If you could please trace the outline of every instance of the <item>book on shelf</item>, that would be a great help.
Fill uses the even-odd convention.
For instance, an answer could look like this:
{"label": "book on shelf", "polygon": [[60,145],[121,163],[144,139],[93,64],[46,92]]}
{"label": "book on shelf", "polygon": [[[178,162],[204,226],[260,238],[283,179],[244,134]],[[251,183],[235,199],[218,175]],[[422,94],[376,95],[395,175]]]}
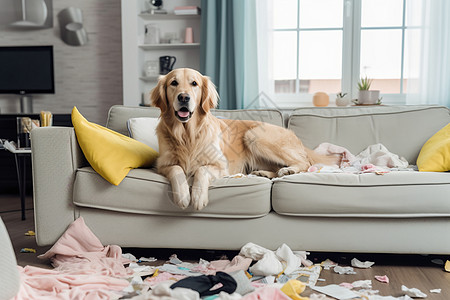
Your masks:
{"label": "book on shelf", "polygon": [[177,15],[199,15],[201,14],[201,10],[199,7],[195,6],[179,6],[174,8],[174,14]]}

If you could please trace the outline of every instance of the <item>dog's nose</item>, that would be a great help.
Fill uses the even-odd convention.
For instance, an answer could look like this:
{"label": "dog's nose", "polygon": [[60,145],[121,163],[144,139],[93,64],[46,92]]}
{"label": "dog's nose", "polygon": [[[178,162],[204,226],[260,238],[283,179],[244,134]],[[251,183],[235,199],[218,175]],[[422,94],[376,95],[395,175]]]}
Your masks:
{"label": "dog's nose", "polygon": [[189,94],[185,93],[180,93],[177,98],[179,102],[184,103],[185,103],[189,102],[190,98]]}

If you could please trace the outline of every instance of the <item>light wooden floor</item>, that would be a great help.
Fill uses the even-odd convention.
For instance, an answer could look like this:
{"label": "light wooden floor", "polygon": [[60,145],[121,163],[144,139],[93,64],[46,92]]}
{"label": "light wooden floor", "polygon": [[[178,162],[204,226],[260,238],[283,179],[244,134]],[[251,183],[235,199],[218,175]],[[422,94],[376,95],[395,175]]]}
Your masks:
{"label": "light wooden floor", "polygon": [[[362,261],[374,261],[375,265],[369,269],[354,269],[358,273],[354,275],[339,275],[330,270],[323,270],[320,277],[326,280],[317,284],[319,285],[338,284],[344,282],[352,282],[358,280],[372,280],[373,290],[379,290],[381,296],[402,296],[401,285],[405,285],[410,288],[417,288],[424,292],[428,295],[427,299],[437,300],[439,299],[446,300],[450,299],[450,273],[445,272],[442,265],[432,261],[438,260],[445,261],[448,257],[432,255],[428,256],[424,255],[361,254],[353,253],[333,253],[313,252],[308,258],[317,263],[329,258],[343,266],[350,266],[351,259],[355,257]],[[38,259],[37,255],[46,252],[50,247],[38,247],[33,237],[23,235],[29,230],[34,230],[34,220],[31,197],[27,197],[27,219],[23,222],[20,217],[20,201],[17,195],[0,195],[0,215],[7,228],[11,238],[19,266],[32,265],[51,269],[50,263]],[[138,257],[143,256],[159,258],[157,264],[162,264],[168,259],[170,255],[176,253],[181,260],[190,261],[196,261],[200,258],[211,260],[218,259],[224,255],[231,259],[238,252],[228,251],[184,250],[176,249],[128,249],[123,249],[124,253],[129,252]],[[391,279],[389,284],[379,282],[374,279],[374,275],[386,275]],[[37,253],[20,253],[20,248],[36,248]],[[442,288],[441,294],[432,294],[428,290]],[[312,291],[308,289],[301,295],[309,295]]]}

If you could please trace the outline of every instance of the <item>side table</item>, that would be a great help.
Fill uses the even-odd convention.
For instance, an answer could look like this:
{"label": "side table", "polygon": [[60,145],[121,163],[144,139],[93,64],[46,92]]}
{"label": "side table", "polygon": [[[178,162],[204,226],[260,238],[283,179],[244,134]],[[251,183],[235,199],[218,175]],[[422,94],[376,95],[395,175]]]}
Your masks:
{"label": "side table", "polygon": [[25,207],[26,185],[26,166],[25,162],[27,157],[31,157],[31,149],[27,149],[17,148],[9,142],[5,140],[4,144],[4,148],[10,152],[14,154],[15,159],[17,176],[18,176],[19,190],[21,202],[21,206],[22,220],[26,220],[25,211]]}

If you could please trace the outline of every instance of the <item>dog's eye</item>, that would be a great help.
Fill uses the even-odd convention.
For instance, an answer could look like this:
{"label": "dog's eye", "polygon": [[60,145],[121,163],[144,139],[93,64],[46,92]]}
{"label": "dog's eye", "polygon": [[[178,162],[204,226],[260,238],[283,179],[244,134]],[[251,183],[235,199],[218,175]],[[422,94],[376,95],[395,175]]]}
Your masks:
{"label": "dog's eye", "polygon": [[175,80],[171,82],[171,86],[177,86],[178,84],[179,83]]}
{"label": "dog's eye", "polygon": [[192,84],[193,86],[197,86],[198,85],[196,81],[193,81]]}

